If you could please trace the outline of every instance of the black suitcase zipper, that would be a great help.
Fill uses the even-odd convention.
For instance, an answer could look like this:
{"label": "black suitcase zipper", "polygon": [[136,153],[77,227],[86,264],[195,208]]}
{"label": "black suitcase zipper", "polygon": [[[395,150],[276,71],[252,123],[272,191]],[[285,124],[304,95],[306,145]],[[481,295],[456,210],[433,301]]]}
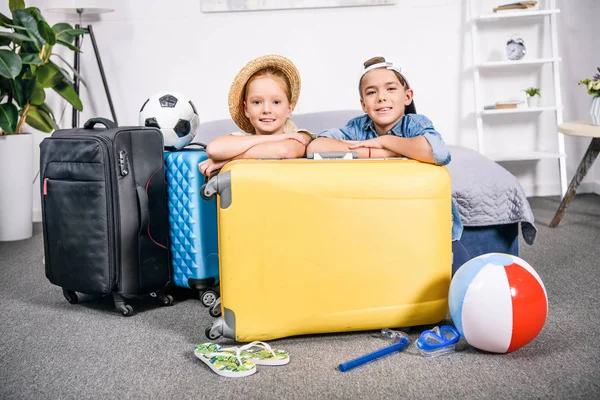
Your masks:
{"label": "black suitcase zipper", "polygon": [[[120,279],[120,270],[116,267],[119,254],[119,247],[116,240],[120,237],[120,219],[115,217],[117,214],[116,210],[119,210],[118,191],[114,189],[113,185],[117,183],[116,174],[116,168],[114,162],[112,143],[109,139],[101,135],[74,135],[72,136],[59,136],[49,138],[53,140],[91,139],[100,143],[103,152],[107,161],[107,172],[105,172],[105,176],[107,183],[107,198],[111,198],[107,208],[108,212],[109,230],[109,247],[112,251],[109,255],[109,278],[114,290],[118,290]],[[47,228],[44,228],[46,237],[48,237]]]}

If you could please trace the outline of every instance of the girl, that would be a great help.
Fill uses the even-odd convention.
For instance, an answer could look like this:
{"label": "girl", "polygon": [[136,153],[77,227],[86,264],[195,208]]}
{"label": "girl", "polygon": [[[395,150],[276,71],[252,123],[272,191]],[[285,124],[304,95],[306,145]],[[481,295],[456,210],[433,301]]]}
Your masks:
{"label": "girl", "polygon": [[239,72],[232,84],[229,94],[229,109],[233,120],[243,131],[216,138],[207,145],[208,159],[199,164],[200,172],[207,176],[224,166],[228,162],[235,159],[264,158],[296,158],[304,156],[307,146],[311,139],[311,134],[307,131],[297,129],[295,125],[289,118],[298,100],[300,89],[300,76],[294,64],[286,58],[276,55],[266,55],[251,61]]}

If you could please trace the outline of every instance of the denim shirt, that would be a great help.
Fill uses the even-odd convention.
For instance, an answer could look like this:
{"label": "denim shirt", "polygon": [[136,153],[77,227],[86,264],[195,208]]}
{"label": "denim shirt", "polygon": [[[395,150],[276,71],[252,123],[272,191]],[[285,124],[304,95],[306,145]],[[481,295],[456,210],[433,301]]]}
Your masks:
{"label": "denim shirt", "polygon": [[[402,118],[387,134],[406,138],[411,138],[419,136],[424,136],[431,146],[433,159],[436,165],[444,166],[451,161],[451,155],[446,145],[441,136],[434,128],[432,123],[426,116],[418,114],[406,114]],[[373,121],[367,114],[357,117],[349,121],[344,128],[328,129],[319,133],[316,137],[325,137],[338,140],[362,141],[375,138],[379,136],[375,129]],[[452,232],[452,241],[458,240],[462,237],[463,226],[456,205],[452,199],[452,219],[453,223]]]}

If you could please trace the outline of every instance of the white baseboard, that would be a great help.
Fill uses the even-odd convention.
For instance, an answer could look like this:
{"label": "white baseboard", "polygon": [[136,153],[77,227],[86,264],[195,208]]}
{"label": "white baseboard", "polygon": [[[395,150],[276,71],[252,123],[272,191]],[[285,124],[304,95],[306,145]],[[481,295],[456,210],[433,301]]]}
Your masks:
{"label": "white baseboard", "polygon": [[[536,196],[562,196],[563,194],[560,187],[560,183],[549,183],[545,184],[539,184],[521,185],[527,197]],[[600,181],[594,181],[592,182],[585,182],[581,183],[577,190],[577,194],[588,193],[593,193],[600,194]]]}
{"label": "white baseboard", "polygon": [[42,216],[41,209],[33,209],[32,215],[32,219],[34,223],[42,222]]}
{"label": "white baseboard", "polygon": [[592,192],[600,195],[600,181],[595,181],[593,182],[592,183]]}

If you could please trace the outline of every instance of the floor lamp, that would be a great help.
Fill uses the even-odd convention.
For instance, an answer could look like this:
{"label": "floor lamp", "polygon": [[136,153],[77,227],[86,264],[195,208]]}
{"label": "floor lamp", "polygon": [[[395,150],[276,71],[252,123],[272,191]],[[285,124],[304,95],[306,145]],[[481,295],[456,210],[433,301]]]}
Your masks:
{"label": "floor lamp", "polygon": [[[67,14],[72,14],[76,13],[79,17],[79,24],[75,24],[75,29],[83,29],[90,37],[95,55],[108,102],[112,116],[113,121],[118,125],[117,117],[115,111],[107,81],[96,40],[91,24],[83,27],[81,22],[83,14],[94,15],[115,11],[111,9],[92,7],[81,8],[71,7],[65,8],[52,8],[47,10],[51,11],[60,12]],[[81,63],[80,62],[80,52],[74,52],[74,62],[73,66],[76,72],[74,79],[74,88],[78,96],[80,92],[79,87],[80,81],[79,76]],[[79,111],[73,107],[72,118],[72,128],[79,127]],[[82,43],[83,35],[75,36],[75,47],[80,48]]]}

